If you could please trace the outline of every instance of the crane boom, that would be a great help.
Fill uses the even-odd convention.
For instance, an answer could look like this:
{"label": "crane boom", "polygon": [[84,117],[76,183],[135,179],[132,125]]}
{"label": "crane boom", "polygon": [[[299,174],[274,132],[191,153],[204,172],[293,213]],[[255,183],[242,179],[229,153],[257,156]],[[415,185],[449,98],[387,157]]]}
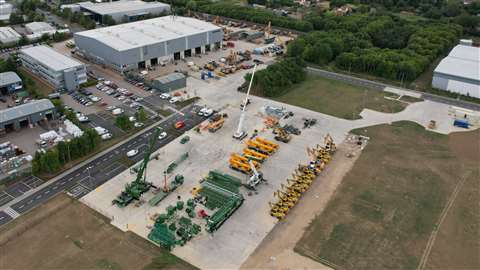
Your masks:
{"label": "crane boom", "polygon": [[243,131],[243,124],[245,116],[245,110],[247,106],[247,101],[248,103],[250,91],[252,86],[253,80],[257,66],[255,63],[253,70],[246,96],[245,98],[244,105],[242,108],[242,111],[239,122],[236,132],[233,137],[237,139],[242,139],[246,136],[246,132]]}
{"label": "crane boom", "polygon": [[146,178],[146,170],[148,163],[150,159],[150,156],[153,151],[153,148],[156,141],[158,137],[160,132],[160,128],[156,128],[153,136],[150,141],[149,147],[145,153],[143,161],[141,166],[137,173],[136,182],[145,182]]}

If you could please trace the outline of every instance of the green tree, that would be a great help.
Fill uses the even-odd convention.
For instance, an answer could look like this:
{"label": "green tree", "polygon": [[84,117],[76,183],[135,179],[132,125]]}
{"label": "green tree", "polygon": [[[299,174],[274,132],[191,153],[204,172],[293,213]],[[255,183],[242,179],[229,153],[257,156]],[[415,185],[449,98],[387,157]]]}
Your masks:
{"label": "green tree", "polygon": [[145,122],[147,119],[147,114],[143,108],[141,107],[135,114],[136,119],[141,122]]}
{"label": "green tree", "polygon": [[108,15],[104,15],[102,20],[103,22],[103,24],[110,26],[115,25],[116,23],[112,16]]}
{"label": "green tree", "polygon": [[121,115],[116,118],[115,123],[117,126],[123,130],[130,130],[133,126],[132,121],[131,123],[126,115]]}
{"label": "green tree", "polygon": [[24,23],[23,15],[22,14],[17,12],[14,12],[10,14],[9,20],[10,24],[20,24]]}

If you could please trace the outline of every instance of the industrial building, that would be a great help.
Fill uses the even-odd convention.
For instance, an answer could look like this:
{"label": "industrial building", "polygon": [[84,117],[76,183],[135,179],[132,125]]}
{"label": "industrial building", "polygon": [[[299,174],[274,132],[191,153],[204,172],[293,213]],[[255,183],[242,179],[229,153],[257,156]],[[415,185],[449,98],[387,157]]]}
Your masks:
{"label": "industrial building", "polygon": [[55,119],[55,108],[51,101],[47,99],[40,100],[36,100],[29,103],[6,109],[0,111],[0,131],[1,133],[17,130],[21,128],[36,126],[35,125],[42,121]]}
{"label": "industrial building", "polygon": [[153,80],[152,83],[153,88],[161,92],[168,92],[180,89],[186,87],[186,77],[184,74],[176,72],[177,73],[172,73],[165,76],[159,77]]}
{"label": "industrial building", "polygon": [[3,95],[11,94],[15,92],[23,90],[22,89],[22,81],[20,77],[14,72],[2,72],[4,73],[0,73],[0,94]]}
{"label": "industrial building", "polygon": [[9,27],[0,27],[0,42],[3,44],[12,44],[16,43],[20,40],[21,36],[20,34],[16,32],[13,28]]}
{"label": "industrial building", "polygon": [[44,22],[30,22],[32,23],[25,24],[25,29],[30,34],[26,35],[27,40],[33,41],[39,39],[44,35],[48,35],[51,36],[57,32],[62,33],[69,33],[69,29],[60,29],[58,30],[54,27],[48,23]]}
{"label": "industrial building", "polygon": [[432,87],[472,97],[480,98],[480,48],[469,45],[461,44],[454,47],[447,57],[444,58],[439,64],[434,71],[432,82]]}
{"label": "industrial building", "polygon": [[83,2],[61,6],[61,9],[66,8],[70,8],[74,12],[83,12],[83,14],[91,16],[93,20],[102,24],[105,22],[105,16],[110,16],[116,23],[131,22],[144,18],[146,16],[157,16],[162,14],[166,14],[170,12],[170,5],[158,2],[146,2],[138,0],[121,0],[121,1],[97,3],[87,2]]}
{"label": "industrial building", "polygon": [[77,89],[79,85],[87,81],[86,69],[85,65],[71,58],[59,53],[47,46],[36,46],[20,50],[19,57],[24,67],[37,74],[54,86],[57,90],[63,88],[69,91]]}
{"label": "industrial building", "polygon": [[167,16],[129,23],[97,29],[75,33],[74,38],[79,53],[92,61],[109,66],[119,71],[123,71],[135,69],[140,69],[175,60],[216,49],[222,47],[223,32],[221,28],[212,24],[192,18],[173,16]]}
{"label": "industrial building", "polygon": [[0,21],[9,21],[10,17],[11,14],[13,9],[13,5],[9,3],[8,3],[4,0],[0,0]]}

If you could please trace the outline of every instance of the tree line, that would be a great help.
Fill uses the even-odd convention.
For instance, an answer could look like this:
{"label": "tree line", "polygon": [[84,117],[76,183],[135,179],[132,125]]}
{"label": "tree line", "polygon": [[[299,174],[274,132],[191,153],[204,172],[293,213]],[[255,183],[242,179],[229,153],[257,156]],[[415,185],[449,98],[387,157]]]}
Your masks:
{"label": "tree line", "polygon": [[[252,90],[255,94],[270,97],[275,97],[280,96],[288,91],[291,85],[302,82],[306,77],[306,73],[304,69],[305,63],[299,58],[285,58],[269,66],[265,69],[257,71],[255,74],[252,86]],[[251,73],[245,74],[245,83],[243,88],[245,89],[251,77]]]}
{"label": "tree line", "polygon": [[92,129],[84,130],[84,134],[80,137],[74,138],[69,141],[60,141],[55,147],[43,152],[37,151],[32,162],[32,171],[34,174],[49,173],[54,173],[59,171],[66,163],[89,154],[96,150],[100,143],[100,137],[96,131]]}
{"label": "tree line", "polygon": [[418,77],[432,62],[440,56],[446,54],[457,42],[462,33],[460,25],[434,22],[413,23],[394,16],[375,16],[363,14],[356,14],[345,17],[334,17],[324,22],[323,31],[315,31],[299,37],[288,45],[288,55],[292,57],[299,57],[308,62],[321,65],[326,65],[332,63],[338,68],[348,71],[365,73],[393,80],[411,81]]}

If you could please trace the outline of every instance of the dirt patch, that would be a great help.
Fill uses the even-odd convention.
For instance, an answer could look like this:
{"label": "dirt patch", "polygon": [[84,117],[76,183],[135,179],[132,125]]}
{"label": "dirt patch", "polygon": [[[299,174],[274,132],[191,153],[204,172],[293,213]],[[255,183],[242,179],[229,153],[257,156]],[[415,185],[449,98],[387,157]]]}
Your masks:
{"label": "dirt patch", "polygon": [[[458,181],[469,174],[476,168],[456,155],[460,154],[449,146],[453,143],[449,137],[429,132],[419,125],[409,122],[397,122],[390,125],[380,125],[357,131],[372,138],[351,171],[347,174],[337,192],[322,214],[314,219],[294,250],[320,262],[327,262],[339,268],[350,269],[412,269],[417,268],[431,233],[438,222],[441,213]],[[473,141],[460,140],[465,144],[470,145],[478,143],[478,133],[475,141],[475,136],[470,137]],[[449,251],[441,255],[449,258]],[[478,195],[475,203],[478,205]]]}
{"label": "dirt patch", "polygon": [[108,220],[81,203],[65,195],[61,194],[29,213],[4,226],[0,232],[0,252],[2,256],[0,263],[0,269],[125,269],[142,269],[159,255],[170,257],[167,263],[156,269],[190,269],[189,265],[182,262],[175,257],[131,233],[124,233],[109,224]]}
{"label": "dirt patch", "polygon": [[[281,269],[329,269],[329,267],[323,265],[309,258],[298,254],[293,251],[296,243],[301,237],[313,218],[322,212],[333,194],[347,172],[352,168],[360,153],[359,147],[349,143],[342,143],[338,148],[336,153],[333,159],[322,173],[303,196],[298,204],[291,210],[286,218],[276,225],[272,231],[265,238],[248,259],[242,266],[242,269],[264,269],[277,266]],[[353,157],[346,157],[353,152]]]}

